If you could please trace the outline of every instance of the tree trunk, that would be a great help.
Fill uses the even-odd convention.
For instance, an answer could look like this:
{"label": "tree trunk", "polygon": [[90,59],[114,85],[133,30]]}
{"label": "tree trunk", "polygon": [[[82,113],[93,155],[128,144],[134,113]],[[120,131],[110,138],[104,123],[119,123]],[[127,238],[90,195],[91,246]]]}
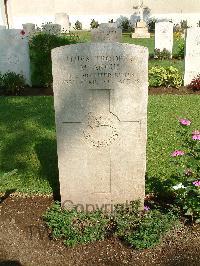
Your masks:
{"label": "tree trunk", "polygon": [[9,22],[8,9],[7,4],[8,0],[4,0],[4,6],[5,10],[6,22],[9,30]]}

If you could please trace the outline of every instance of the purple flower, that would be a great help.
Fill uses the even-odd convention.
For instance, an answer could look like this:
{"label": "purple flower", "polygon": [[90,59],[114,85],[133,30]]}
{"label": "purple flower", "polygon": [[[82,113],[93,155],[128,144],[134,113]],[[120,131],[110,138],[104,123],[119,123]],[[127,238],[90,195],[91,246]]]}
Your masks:
{"label": "purple flower", "polygon": [[179,119],[180,124],[184,126],[189,126],[191,123],[191,121],[187,119]]}
{"label": "purple flower", "polygon": [[200,134],[196,135],[193,135],[192,138],[194,140],[200,140]]}
{"label": "purple flower", "polygon": [[199,187],[200,187],[200,180],[197,180],[193,182],[193,185]]}
{"label": "purple flower", "polygon": [[149,211],[150,209],[151,208],[145,205],[144,207],[144,211]]}
{"label": "purple flower", "polygon": [[180,150],[176,150],[170,155],[173,157],[181,156],[184,155],[184,152]]}

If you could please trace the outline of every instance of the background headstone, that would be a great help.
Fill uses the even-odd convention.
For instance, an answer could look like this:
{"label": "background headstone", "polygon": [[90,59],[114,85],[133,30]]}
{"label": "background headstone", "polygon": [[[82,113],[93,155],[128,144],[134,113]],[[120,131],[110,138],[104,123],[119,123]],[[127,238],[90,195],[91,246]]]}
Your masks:
{"label": "background headstone", "polygon": [[106,28],[118,28],[118,27],[117,23],[101,23],[99,26],[100,29],[103,28],[101,29]]}
{"label": "background headstone", "polygon": [[137,22],[135,29],[135,31],[136,32],[132,33],[132,38],[150,38],[150,33],[148,32],[148,28],[146,22],[144,21],[139,21],[141,22]]}
{"label": "background headstone", "polygon": [[27,24],[22,24],[23,28],[24,32],[25,30],[26,35],[32,35],[36,32],[35,25],[36,24],[30,23],[25,23]]}
{"label": "background headstone", "polygon": [[56,13],[55,16],[55,21],[56,23],[61,25],[61,31],[64,32],[68,33],[69,31],[69,16],[65,13]]}
{"label": "background headstone", "polygon": [[48,34],[57,35],[61,33],[61,25],[57,24],[46,24],[42,26],[43,32],[47,33]]}
{"label": "background headstone", "polygon": [[6,29],[6,26],[2,25],[0,25],[0,30],[2,30]]}
{"label": "background headstone", "polygon": [[196,76],[200,74],[200,29],[199,27],[195,27],[193,28],[189,28],[187,29],[186,38],[186,42],[185,63],[185,67],[184,84],[185,86],[190,84],[193,78],[198,77]]}
{"label": "background headstone", "polygon": [[102,28],[92,29],[91,32],[91,41],[94,42],[121,42],[122,34],[122,30],[118,28],[104,27],[106,28]]}
{"label": "background headstone", "polygon": [[29,55],[29,51],[28,38],[23,35],[21,30],[13,29],[7,29],[5,30],[1,30],[0,33],[0,73],[13,72],[23,75],[28,85],[31,85],[30,61]]}
{"label": "background headstone", "polygon": [[159,22],[155,23],[155,49],[160,49],[158,50],[163,51],[163,49],[167,49],[172,55],[173,43],[173,23],[171,22]]}
{"label": "background headstone", "polygon": [[52,50],[52,56],[54,100],[56,122],[58,158],[61,199],[62,203],[82,204],[86,210],[89,203],[92,210],[105,204],[125,203],[140,198],[143,203],[145,188],[146,149],[147,127],[148,76],[148,49],[144,47],[135,45],[115,43],[93,43],[89,44],[79,44],[60,47]]}

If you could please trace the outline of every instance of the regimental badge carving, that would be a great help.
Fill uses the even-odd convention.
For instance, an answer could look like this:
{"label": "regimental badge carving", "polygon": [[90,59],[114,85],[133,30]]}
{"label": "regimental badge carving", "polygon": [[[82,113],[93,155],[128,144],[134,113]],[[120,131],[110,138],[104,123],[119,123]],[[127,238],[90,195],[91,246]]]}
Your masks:
{"label": "regimental badge carving", "polygon": [[88,119],[86,127],[83,131],[84,139],[88,142],[93,146],[98,148],[110,146],[118,137],[119,135],[117,128],[117,127],[111,118],[106,117],[102,115],[96,115],[92,113],[88,113]]}
{"label": "regimental badge carving", "polygon": [[19,56],[18,56],[14,54],[10,54],[7,58],[7,62],[9,62],[9,64],[14,65],[15,65],[19,64],[20,60],[19,61]]}

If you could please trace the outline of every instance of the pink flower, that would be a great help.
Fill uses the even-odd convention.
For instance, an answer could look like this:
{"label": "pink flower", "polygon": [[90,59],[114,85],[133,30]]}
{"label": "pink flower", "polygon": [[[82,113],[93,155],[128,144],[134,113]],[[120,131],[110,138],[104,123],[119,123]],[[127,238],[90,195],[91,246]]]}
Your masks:
{"label": "pink flower", "polygon": [[170,155],[173,157],[181,156],[184,155],[184,152],[180,150],[176,150]]}
{"label": "pink flower", "polygon": [[179,119],[180,124],[184,126],[189,126],[191,123],[191,121],[186,119]]}
{"label": "pink flower", "polygon": [[200,140],[200,134],[196,135],[193,135],[192,138],[194,140]]}
{"label": "pink flower", "polygon": [[144,211],[149,211],[150,209],[150,207],[146,206],[144,206]]}
{"label": "pink flower", "polygon": [[193,185],[199,187],[200,185],[200,180],[197,180],[193,182]]}
{"label": "pink flower", "polygon": [[192,135],[200,135],[200,131],[198,130],[196,130],[192,132]]}

